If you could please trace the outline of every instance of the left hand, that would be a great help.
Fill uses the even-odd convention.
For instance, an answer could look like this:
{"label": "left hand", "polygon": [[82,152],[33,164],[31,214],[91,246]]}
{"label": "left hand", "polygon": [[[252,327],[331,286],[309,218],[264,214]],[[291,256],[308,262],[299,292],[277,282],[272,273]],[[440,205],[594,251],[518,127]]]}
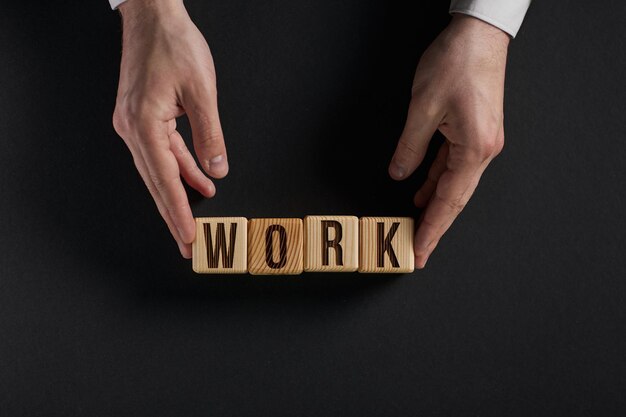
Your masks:
{"label": "left hand", "polygon": [[389,175],[396,180],[406,179],[421,164],[433,134],[438,129],[446,138],[430,168],[427,179],[414,196],[415,205],[424,209],[417,227],[414,244],[416,268],[423,268],[442,236],[465,206],[476,188],[483,172],[492,159],[500,153],[504,145],[503,111],[504,81],[509,35],[497,28],[476,18],[456,13],[450,24],[436,39],[423,54],[416,70],[406,124],[389,167]]}

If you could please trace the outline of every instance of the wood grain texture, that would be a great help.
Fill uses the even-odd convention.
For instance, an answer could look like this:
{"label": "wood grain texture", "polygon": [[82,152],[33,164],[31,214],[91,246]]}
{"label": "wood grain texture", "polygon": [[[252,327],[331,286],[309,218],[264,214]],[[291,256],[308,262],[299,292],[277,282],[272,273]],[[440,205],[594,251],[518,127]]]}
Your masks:
{"label": "wood grain texture", "polygon": [[254,275],[296,275],[302,273],[303,269],[303,223],[301,218],[262,218],[260,219],[251,219],[248,223],[248,271]]}
{"label": "wood grain texture", "polygon": [[308,272],[353,272],[357,270],[359,265],[359,219],[354,216],[317,216],[306,216],[304,220],[304,270]]}
{"label": "wood grain texture", "polygon": [[244,217],[202,217],[196,219],[196,238],[192,245],[193,269],[196,273],[211,274],[231,274],[247,272],[247,227],[248,220]]}
{"label": "wood grain texture", "polygon": [[414,230],[414,218],[400,217],[362,217],[360,221],[360,239],[359,272],[370,273],[406,273],[414,271],[414,252],[413,248]]}

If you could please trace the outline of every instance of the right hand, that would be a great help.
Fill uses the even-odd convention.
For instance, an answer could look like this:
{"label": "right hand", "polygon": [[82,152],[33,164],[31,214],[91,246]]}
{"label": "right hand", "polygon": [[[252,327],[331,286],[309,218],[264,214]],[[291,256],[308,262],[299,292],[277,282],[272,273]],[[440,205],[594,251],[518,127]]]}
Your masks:
{"label": "right hand", "polygon": [[[215,186],[205,173],[214,178],[222,178],[229,172],[226,151],[218,113],[215,70],[210,50],[202,34],[191,20],[181,0],[128,0],[119,6],[123,22],[123,47],[116,103],[113,115],[113,125],[132,153],[134,163],[175,239],[184,258],[191,258],[191,244],[195,238],[195,222],[181,178],[207,198],[215,196]],[[192,130],[194,148],[204,172],[197,165],[176,127],[176,118],[187,114]]]}

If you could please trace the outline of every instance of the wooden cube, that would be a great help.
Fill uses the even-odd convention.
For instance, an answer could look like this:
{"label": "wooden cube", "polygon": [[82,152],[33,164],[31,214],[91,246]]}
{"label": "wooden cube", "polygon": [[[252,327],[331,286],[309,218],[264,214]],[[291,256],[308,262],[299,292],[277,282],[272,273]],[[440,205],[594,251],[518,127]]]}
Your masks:
{"label": "wooden cube", "polygon": [[405,273],[414,271],[414,252],[413,248],[414,230],[414,218],[398,217],[362,217],[360,221],[360,249],[359,272],[370,273]]}
{"label": "wooden cube", "polygon": [[352,272],[357,270],[359,265],[358,253],[359,243],[359,222],[357,217],[353,216],[306,216],[304,220],[304,270],[308,272]]}
{"label": "wooden cube", "polygon": [[196,219],[196,238],[192,245],[193,263],[193,270],[197,273],[228,274],[247,272],[247,219],[243,217],[202,217]]}
{"label": "wooden cube", "polygon": [[259,219],[251,219],[248,223],[248,266],[250,274],[259,275],[296,275],[302,273],[303,269],[303,223],[301,218],[261,218]]}

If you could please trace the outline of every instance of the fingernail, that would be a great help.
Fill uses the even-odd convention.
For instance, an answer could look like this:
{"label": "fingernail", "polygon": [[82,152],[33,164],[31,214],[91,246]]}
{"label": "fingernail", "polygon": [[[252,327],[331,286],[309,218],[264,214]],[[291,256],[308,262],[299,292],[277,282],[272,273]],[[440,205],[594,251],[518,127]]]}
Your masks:
{"label": "fingernail", "polygon": [[394,161],[391,166],[390,171],[392,176],[396,178],[402,178],[404,177],[406,173],[406,169],[398,164],[398,163]]}
{"label": "fingernail", "polygon": [[218,168],[222,165],[224,160],[224,156],[222,155],[218,155],[205,162],[206,164],[207,169],[214,169]]}
{"label": "fingernail", "polygon": [[212,196],[214,196],[216,193],[216,189],[213,183],[209,183],[207,186],[207,195]]}

